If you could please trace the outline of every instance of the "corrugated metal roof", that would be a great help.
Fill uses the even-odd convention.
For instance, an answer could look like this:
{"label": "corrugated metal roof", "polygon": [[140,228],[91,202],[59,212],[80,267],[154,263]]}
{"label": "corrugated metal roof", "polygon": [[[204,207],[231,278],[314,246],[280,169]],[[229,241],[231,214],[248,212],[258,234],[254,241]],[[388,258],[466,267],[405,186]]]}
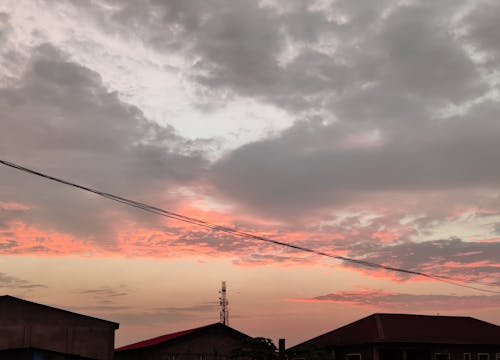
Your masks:
{"label": "corrugated metal roof", "polygon": [[222,328],[230,331],[233,333],[243,337],[249,337],[249,336],[223,324],[219,323],[214,323],[212,324],[192,329],[177,332],[160,336],[150,339],[145,340],[135,343],[131,344],[115,349],[117,351],[136,349],[152,346],[165,343],[173,340],[178,339],[191,334],[202,332],[206,330],[218,328]]}
{"label": "corrugated metal roof", "polygon": [[314,338],[289,349],[291,350],[306,346],[315,346],[319,347],[374,343],[429,343],[452,344],[500,344],[500,326],[470,317],[454,316],[419,315],[407,314],[392,314],[378,313],[369,316]]}
{"label": "corrugated metal roof", "polygon": [[51,306],[30,301],[16,297],[8,295],[0,295],[0,302],[14,302],[31,306],[35,306],[49,311],[53,311],[62,312],[72,316],[93,320],[110,324],[116,329],[120,328],[119,327],[119,323],[90,316],[78,313],[63,309]]}
{"label": "corrugated metal roof", "polygon": [[191,329],[178,332],[164,335],[160,336],[124,346],[116,349],[117,351],[124,350],[133,349],[151,346],[166,342],[193,332],[197,330],[204,328],[202,327],[199,328]]}
{"label": "corrugated metal roof", "polygon": [[377,314],[381,319],[384,333],[380,341],[406,342],[419,340],[423,342],[430,343],[467,344],[491,344],[500,343],[500,326],[496,325],[470,317],[445,316],[408,315],[402,314]]}

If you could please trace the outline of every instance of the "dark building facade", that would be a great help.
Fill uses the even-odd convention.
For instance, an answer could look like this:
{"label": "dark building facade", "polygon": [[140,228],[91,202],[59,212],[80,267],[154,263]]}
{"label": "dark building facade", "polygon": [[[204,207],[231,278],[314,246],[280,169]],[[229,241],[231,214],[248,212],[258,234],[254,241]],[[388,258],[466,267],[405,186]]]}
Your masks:
{"label": "dark building facade", "polygon": [[469,317],[447,316],[436,316],[401,314],[374,314],[324,334],[288,349],[287,353],[289,360],[307,359],[358,360],[500,360],[500,326]]}
{"label": "dark building facade", "polygon": [[40,349],[32,348],[19,348],[17,349],[12,349],[0,350],[0,359],[11,360],[93,360],[92,358],[84,357],[78,355],[74,355],[65,353],[60,353],[52,351]]}
{"label": "dark building facade", "polygon": [[116,349],[115,354],[115,360],[140,360],[144,359],[153,360],[159,359],[166,360],[221,360],[228,359],[233,351],[241,346],[246,341],[252,338],[247,335],[220,323],[216,323],[210,325],[165,335],[132,344]]}
{"label": "dark building facade", "polygon": [[5,295],[0,297],[0,359],[52,359],[56,360],[77,359],[111,360],[114,356],[114,335],[120,324],[44,305]]}

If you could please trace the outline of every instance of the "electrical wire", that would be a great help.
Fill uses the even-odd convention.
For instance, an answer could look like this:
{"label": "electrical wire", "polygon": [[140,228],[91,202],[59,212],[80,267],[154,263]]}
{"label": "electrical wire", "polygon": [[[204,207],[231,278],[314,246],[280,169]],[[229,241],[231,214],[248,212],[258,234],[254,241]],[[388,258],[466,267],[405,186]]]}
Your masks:
{"label": "electrical wire", "polygon": [[356,259],[324,252],[286,242],[271,239],[233,228],[219,225],[200,219],[180,214],[126,198],[81,185],[56,177],[4,160],[0,160],[0,164],[62,184],[95,194],[113,201],[120,203],[162,216],[220,232],[228,233],[239,237],[252,239],[292,249],[338,260],[349,263],[371,268],[378,269],[431,279],[479,291],[500,294],[500,291],[481,288],[472,285],[481,285],[491,287],[498,287],[500,284],[496,283],[484,282],[460,279],[447,276],[431,274],[419,271],[406,269],[384,265],[364,260]]}

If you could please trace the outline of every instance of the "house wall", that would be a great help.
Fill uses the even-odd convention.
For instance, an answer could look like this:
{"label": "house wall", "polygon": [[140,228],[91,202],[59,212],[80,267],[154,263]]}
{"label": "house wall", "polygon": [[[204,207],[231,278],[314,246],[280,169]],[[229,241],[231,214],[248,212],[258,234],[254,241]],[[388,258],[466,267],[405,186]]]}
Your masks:
{"label": "house wall", "polygon": [[114,328],[113,324],[67,312],[13,299],[0,301],[0,350],[31,347],[63,353],[78,355],[94,359],[105,360],[113,360],[114,352]]}
{"label": "house wall", "polygon": [[0,350],[0,359],[17,360],[93,360],[90,358],[86,358],[76,355],[65,354],[44,350],[29,348],[24,348],[20,349],[16,349]]}
{"label": "house wall", "polygon": [[168,360],[221,360],[228,359],[233,349],[239,348],[241,344],[245,339],[222,332],[216,333],[207,333],[192,337],[170,341],[166,343],[145,348],[117,351],[115,352],[115,360],[139,360],[144,359],[153,360],[157,359]]}
{"label": "house wall", "polygon": [[[500,354],[500,345],[464,345],[442,344],[388,344],[384,345],[380,345],[376,347],[376,352],[378,355],[378,359],[373,360],[436,360],[437,354],[442,354],[446,357],[449,353],[449,360],[464,360],[464,353],[471,353],[471,360],[478,360],[478,353],[485,353],[489,354],[489,360],[495,360],[496,353]],[[397,355],[393,357],[390,356],[390,349],[397,350],[393,353]]]}
{"label": "house wall", "polygon": [[346,360],[349,353],[357,353],[361,354],[361,360],[438,360],[436,354],[449,354],[449,360],[464,360],[464,353],[471,353],[471,360],[479,360],[478,355],[480,353],[489,354],[489,360],[494,360],[497,353],[500,355],[500,343],[498,346],[486,345],[461,345],[439,344],[377,344],[369,347],[363,346],[342,348],[337,350],[335,360]]}
{"label": "house wall", "polygon": [[373,346],[365,345],[367,346],[358,346],[346,347],[338,348],[334,349],[335,356],[335,360],[343,360],[348,358],[348,355],[353,355],[358,354],[361,356],[360,360],[379,360],[381,359],[376,359],[376,355],[375,355]]}
{"label": "house wall", "polygon": [[449,360],[464,360],[464,353],[471,353],[471,360],[479,360],[478,353],[489,354],[489,360],[500,360],[500,344],[496,345],[465,345],[435,344],[419,344],[397,343],[393,344],[387,343],[385,344],[357,345],[331,348],[327,348],[324,352],[320,353],[317,349],[301,351],[297,351],[293,354],[289,353],[288,360],[347,360],[349,354],[358,354],[361,356],[360,360],[436,360],[436,354],[449,354]]}

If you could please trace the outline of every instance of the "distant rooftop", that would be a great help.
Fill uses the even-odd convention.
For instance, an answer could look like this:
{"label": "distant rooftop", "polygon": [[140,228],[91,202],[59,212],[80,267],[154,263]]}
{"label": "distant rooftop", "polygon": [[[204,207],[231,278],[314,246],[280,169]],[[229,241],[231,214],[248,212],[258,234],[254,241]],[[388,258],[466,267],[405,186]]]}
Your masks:
{"label": "distant rooftop", "polygon": [[215,329],[219,328],[228,330],[240,336],[249,337],[249,336],[230,327],[219,323],[213,323],[213,324],[191,329],[168,334],[145,340],[124,346],[116,349],[116,351],[121,351],[126,350],[137,349],[156,345],[170,342],[171,341],[185,337],[192,334],[201,333]]}
{"label": "distant rooftop", "polygon": [[356,344],[377,343],[398,343],[402,342],[413,343],[469,344],[500,344],[500,326],[470,317],[456,316],[423,315],[376,313],[331,331],[288,349],[293,350],[301,347],[313,345],[318,347],[329,346],[340,346]]}
{"label": "distant rooftop", "polygon": [[52,311],[56,311],[66,313],[73,316],[78,317],[94,320],[107,323],[113,325],[115,329],[119,329],[119,323],[114,322],[82,314],[70,311],[55,307],[34,302],[8,295],[0,295],[0,303],[4,302],[3,303],[11,301],[13,302],[17,302],[31,306],[36,306],[48,310]]}

